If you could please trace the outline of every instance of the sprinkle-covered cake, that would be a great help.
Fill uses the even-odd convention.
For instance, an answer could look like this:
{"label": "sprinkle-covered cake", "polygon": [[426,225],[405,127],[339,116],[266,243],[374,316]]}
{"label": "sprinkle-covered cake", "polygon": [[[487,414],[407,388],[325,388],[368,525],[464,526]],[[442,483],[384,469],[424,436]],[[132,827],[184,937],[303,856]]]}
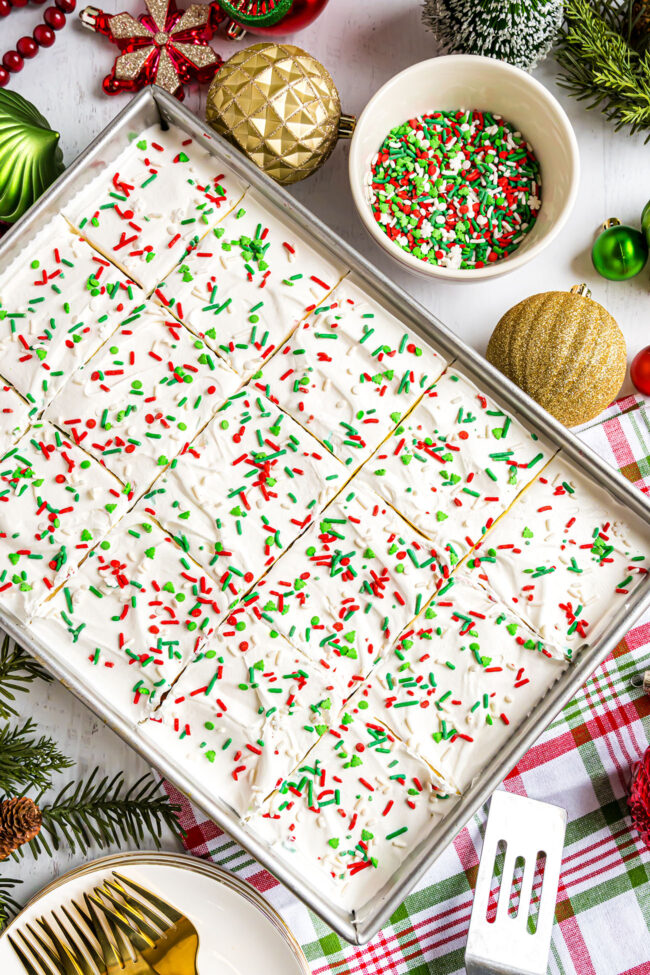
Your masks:
{"label": "sprinkle-covered cake", "polygon": [[483,535],[548,461],[554,452],[451,367],[431,388],[364,466],[357,479],[382,496],[423,534],[437,543],[447,564],[453,566],[479,542]]}
{"label": "sprinkle-covered cake", "polygon": [[84,681],[93,685],[116,711],[137,720],[157,705],[190,660],[194,659],[226,613],[227,603],[215,581],[190,559],[155,523],[144,520],[133,511],[90,553],[76,574],[43,606],[35,623],[36,632],[62,649],[62,656]]}
{"label": "sprinkle-covered cake", "polygon": [[0,462],[0,603],[18,615],[29,615],[75,571],[80,562],[102,541],[110,529],[129,508],[130,494],[120,482],[59,431],[46,422],[36,424],[2,455]]}
{"label": "sprinkle-covered cake", "polygon": [[209,640],[177,681],[161,708],[145,726],[142,733],[185,770],[191,765],[198,778],[242,815],[260,807],[265,798],[281,783],[330,725],[341,704],[327,668],[308,660],[279,634],[247,612],[230,616],[213,639]]}
{"label": "sprinkle-covered cake", "polygon": [[116,317],[124,315],[134,299],[133,285],[107,260],[71,231],[62,217],[57,216],[29,241],[10,265],[0,273],[0,367],[2,376],[39,410],[63,387],[76,367],[88,359],[116,327]]}
{"label": "sprinkle-covered cake", "polygon": [[46,417],[70,434],[74,441],[94,456],[137,494],[148,488],[156,476],[195,436],[239,384],[239,378],[224,362],[159,306],[144,300],[129,309],[110,338],[95,355],[70,376],[65,387],[46,410]]}
{"label": "sprinkle-covered cake", "polygon": [[0,607],[28,625],[87,698],[195,783],[196,793],[217,802],[335,904],[360,911],[423,842],[436,834],[448,814],[526,720],[536,721],[537,707],[583,646],[590,644],[648,571],[649,528],[597,487],[425,341],[284,214],[175,127],[152,126],[103,161],[96,176],[0,270]]}
{"label": "sprinkle-covered cake", "polygon": [[173,126],[164,129],[155,124],[135,137],[114,161],[98,163],[99,174],[64,209],[64,216],[94,247],[149,293],[242,198],[246,187],[232,172],[219,171],[212,156],[185,133]]}
{"label": "sprinkle-covered cake", "polygon": [[647,527],[602,489],[590,482],[562,457],[558,455],[549,465],[482,542],[478,551],[468,561],[463,571],[492,590],[550,646],[569,656],[596,639],[606,617],[625,603],[626,598],[650,567]]}
{"label": "sprinkle-covered cake", "polygon": [[446,361],[407,330],[404,325],[377,303],[372,301],[352,280],[346,279],[330,298],[320,305],[253,380],[254,385],[317,437],[351,471],[357,468],[398,424],[402,417],[441,374]]}
{"label": "sprinkle-covered cake", "polygon": [[361,490],[355,492],[344,490],[343,494],[329,504],[316,521],[272,568],[247,600],[273,626],[309,658],[324,662],[331,670],[347,697],[383,655],[408,622],[420,611],[443,579],[436,552],[431,542],[418,536],[412,528],[375,495]]}
{"label": "sprinkle-covered cake", "polygon": [[248,377],[254,374],[288,337],[295,327],[326,298],[346,272],[345,268],[320,254],[293,228],[272,215],[254,191],[249,191],[237,207],[202,239],[200,243],[159,285],[153,296],[198,334],[242,375]]}
{"label": "sprinkle-covered cake", "polygon": [[156,481],[141,501],[141,507],[167,530],[183,550],[214,575],[232,600],[247,590],[316,518],[330,499],[337,494],[347,478],[345,469],[323,446],[269,400],[247,388],[235,394],[221,408],[213,420]]}
{"label": "sprinkle-covered cake", "polygon": [[367,709],[362,710],[350,703],[307,755],[286,778],[251,821],[251,827],[313,884],[322,887],[335,902],[349,909],[359,909],[389,880],[406,856],[434,830],[456,803],[454,791],[428,764],[418,758]]}
{"label": "sprinkle-covered cake", "polygon": [[538,636],[486,590],[454,575],[415,621],[400,636],[362,690],[374,714],[459,791],[465,791],[478,773],[507,743],[512,728],[517,726],[560,676],[567,664],[554,658]]}

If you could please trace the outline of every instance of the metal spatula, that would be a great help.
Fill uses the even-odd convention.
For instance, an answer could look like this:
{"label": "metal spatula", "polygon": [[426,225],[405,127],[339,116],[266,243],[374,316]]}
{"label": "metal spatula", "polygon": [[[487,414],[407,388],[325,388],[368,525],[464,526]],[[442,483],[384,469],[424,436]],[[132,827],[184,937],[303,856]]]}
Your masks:
{"label": "metal spatula", "polygon": [[[567,816],[566,810],[558,806],[499,791],[492,798],[477,880],[465,958],[467,975],[491,975],[497,973],[520,975],[546,975],[560,873]],[[498,874],[499,858],[503,860],[500,885],[490,899],[494,873]],[[541,891],[533,896],[536,867],[538,875],[543,868]],[[497,900],[495,912],[493,908],[495,896]]]}

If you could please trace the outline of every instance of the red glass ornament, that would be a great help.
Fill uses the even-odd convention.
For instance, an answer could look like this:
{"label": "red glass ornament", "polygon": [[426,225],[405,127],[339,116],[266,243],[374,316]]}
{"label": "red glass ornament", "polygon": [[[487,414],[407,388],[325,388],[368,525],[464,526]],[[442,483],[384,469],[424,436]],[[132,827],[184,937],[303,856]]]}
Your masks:
{"label": "red glass ornament", "polygon": [[21,71],[24,65],[23,59],[18,52],[14,50],[11,50],[6,53],[2,59],[2,63],[5,69],[6,69],[10,72],[17,72]]}
{"label": "red glass ornament", "polygon": [[76,0],[55,0],[55,4],[57,8],[66,14],[70,14],[75,10],[76,6]]}
{"label": "red glass ornament", "polygon": [[10,73],[2,66],[0,66],[0,88],[5,87],[8,83],[10,79]]}
{"label": "red glass ornament", "polygon": [[33,37],[40,47],[49,47],[53,45],[55,40],[55,35],[53,30],[45,24],[40,24],[33,30]]}
{"label": "red glass ornament", "polygon": [[60,10],[53,6],[46,8],[43,17],[43,19],[47,25],[57,32],[65,26],[66,20],[65,14]]}
{"label": "red glass ornament", "polygon": [[645,395],[650,395],[650,346],[647,346],[636,355],[632,363],[630,373],[632,381],[638,390]]}
{"label": "red glass ornament", "polygon": [[7,16],[11,12],[12,6],[9,2],[9,0],[0,0],[0,18]]}
{"label": "red glass ornament", "polygon": [[[157,83],[182,101],[184,94],[183,85],[194,78],[200,82],[210,81],[223,61],[209,45],[215,29],[210,7],[195,5],[186,11],[177,9],[175,0],[145,0],[147,12],[140,15],[137,20],[127,13],[112,15],[92,7],[83,8],[80,15],[83,24],[89,29],[102,34],[118,47],[121,53],[116,59],[112,72],[103,80],[102,86],[107,95],[122,91],[134,91],[151,84]],[[123,54],[137,54],[137,58],[123,58]],[[196,6],[202,14],[196,23]]]}
{"label": "red glass ornament", "polygon": [[35,5],[41,6],[42,5],[48,1],[46,0],[32,0],[32,3]]}
{"label": "red glass ornament", "polygon": [[28,0],[11,0],[11,3],[13,7],[19,8],[26,7],[28,2]]}
{"label": "red glass ornament", "polygon": [[23,36],[18,41],[16,47],[19,54],[24,58],[28,59],[34,57],[38,51],[38,45],[34,39],[30,36]]}
{"label": "red glass ornament", "polygon": [[650,850],[650,747],[645,753],[641,761],[635,769],[628,801],[633,825],[646,845]]}
{"label": "red glass ornament", "polygon": [[[276,23],[264,26],[258,26],[247,20],[242,25],[246,31],[256,35],[267,36],[285,35],[303,29],[313,22],[322,12],[329,0],[294,0],[289,9]],[[247,0],[229,0],[229,5],[223,9],[235,22],[239,23],[237,16],[232,9],[240,5],[244,9],[251,6]],[[216,0],[217,5],[220,0]]]}

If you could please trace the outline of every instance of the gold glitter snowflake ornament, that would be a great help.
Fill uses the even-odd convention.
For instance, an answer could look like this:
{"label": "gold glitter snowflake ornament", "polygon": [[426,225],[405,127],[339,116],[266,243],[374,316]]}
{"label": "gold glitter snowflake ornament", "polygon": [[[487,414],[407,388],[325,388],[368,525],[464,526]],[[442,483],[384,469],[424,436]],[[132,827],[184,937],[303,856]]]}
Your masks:
{"label": "gold glitter snowflake ornament", "polygon": [[194,3],[185,10],[178,10],[174,0],[144,0],[148,11],[137,18],[126,12],[110,15],[92,6],[84,8],[80,15],[81,21],[88,29],[104,35],[118,47],[121,53],[116,59],[112,71],[101,83],[106,94],[137,90],[147,85],[157,84],[181,100],[184,96],[183,85],[194,78],[201,82],[210,81],[223,61],[209,45],[218,21],[210,6]]}

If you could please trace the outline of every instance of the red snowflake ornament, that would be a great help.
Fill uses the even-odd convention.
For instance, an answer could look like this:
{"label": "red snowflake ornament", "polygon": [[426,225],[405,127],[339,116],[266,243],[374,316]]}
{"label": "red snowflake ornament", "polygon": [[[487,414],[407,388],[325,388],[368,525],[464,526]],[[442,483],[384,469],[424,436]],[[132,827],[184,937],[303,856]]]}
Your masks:
{"label": "red snowflake ornament", "polygon": [[194,77],[201,82],[210,81],[223,61],[208,44],[214,33],[218,19],[208,5],[193,4],[185,10],[177,9],[175,0],[144,0],[148,11],[137,18],[126,12],[110,15],[94,7],[86,7],[80,14],[81,22],[90,30],[102,34],[118,47],[121,53],[116,59],[112,71],[103,81],[102,86],[107,94],[137,90],[147,85],[157,84],[181,100],[184,96],[183,85]]}

